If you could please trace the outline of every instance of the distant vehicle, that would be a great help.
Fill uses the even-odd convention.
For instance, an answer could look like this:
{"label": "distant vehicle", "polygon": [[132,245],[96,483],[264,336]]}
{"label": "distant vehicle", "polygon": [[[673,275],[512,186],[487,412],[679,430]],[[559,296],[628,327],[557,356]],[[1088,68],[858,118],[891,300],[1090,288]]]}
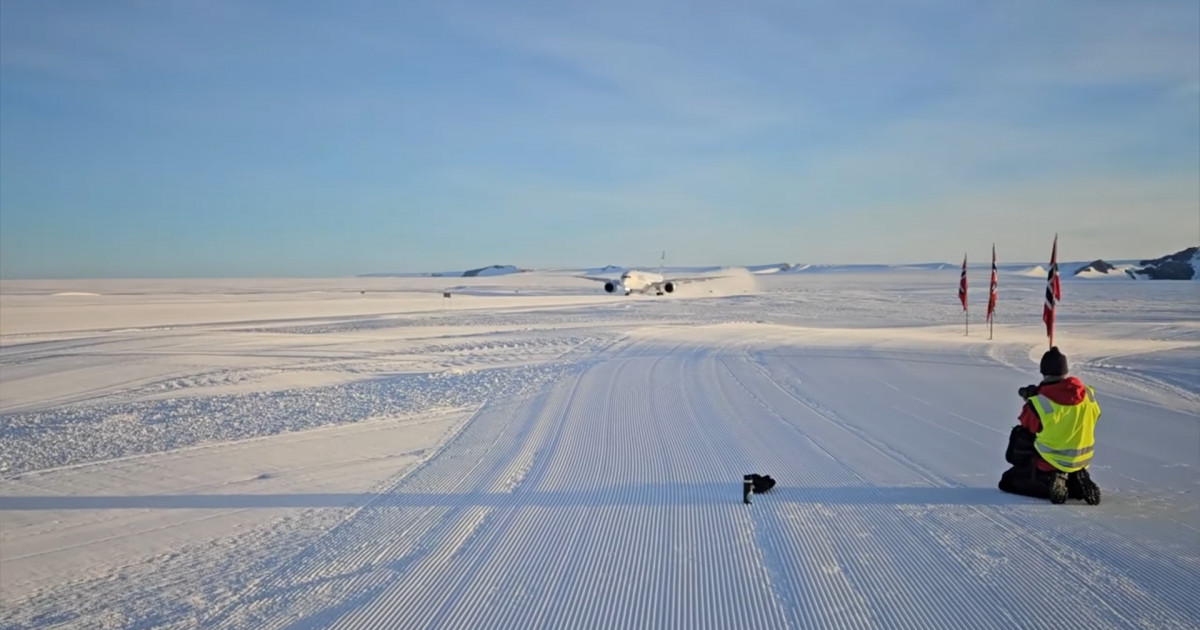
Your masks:
{"label": "distant vehicle", "polygon": [[627,296],[633,293],[650,294],[660,296],[674,292],[677,286],[683,284],[713,280],[723,276],[709,276],[677,277],[667,278],[662,269],[665,259],[665,251],[659,272],[644,271],[635,269],[625,271],[619,279],[591,276],[578,276],[585,279],[603,282],[605,291],[609,293],[622,293]]}

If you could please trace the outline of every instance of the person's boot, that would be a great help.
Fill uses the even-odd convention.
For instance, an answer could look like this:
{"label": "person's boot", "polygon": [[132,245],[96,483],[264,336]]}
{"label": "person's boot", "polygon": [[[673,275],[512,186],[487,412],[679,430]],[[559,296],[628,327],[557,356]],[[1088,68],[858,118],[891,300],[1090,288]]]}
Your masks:
{"label": "person's boot", "polygon": [[1080,474],[1085,471],[1081,470],[1076,472],[1069,473],[1067,477],[1067,486],[1068,498],[1072,500],[1083,500],[1085,497],[1083,481],[1083,476]]}
{"label": "person's boot", "polygon": [[1014,467],[1003,473],[998,483],[998,489],[1007,493],[1018,494],[1017,484],[1013,480],[1016,474],[1016,468]]}
{"label": "person's boot", "polygon": [[1101,492],[1099,488],[1091,479],[1087,468],[1079,470],[1075,474],[1080,493],[1082,499],[1090,505],[1098,505],[1101,500]]}
{"label": "person's boot", "polygon": [[1068,498],[1067,478],[1067,474],[1060,471],[1055,471],[1048,474],[1053,475],[1051,476],[1049,498],[1052,504],[1060,504],[1065,503]]}

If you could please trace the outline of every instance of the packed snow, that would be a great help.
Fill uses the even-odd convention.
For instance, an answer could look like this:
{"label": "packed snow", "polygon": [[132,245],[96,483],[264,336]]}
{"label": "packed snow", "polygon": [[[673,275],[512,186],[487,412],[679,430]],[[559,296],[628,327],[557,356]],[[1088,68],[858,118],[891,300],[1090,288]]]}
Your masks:
{"label": "packed snow", "polygon": [[[681,628],[1058,628],[1197,628],[1200,620],[1200,294],[1192,282],[1098,282],[1064,277],[1056,337],[1077,375],[1095,387],[1103,410],[1092,474],[1104,491],[1102,505],[1052,504],[997,491],[1007,436],[1019,410],[1018,387],[1037,380],[1036,361],[1047,345],[1041,318],[1045,274],[1002,274],[993,340],[984,325],[988,270],[972,268],[967,324],[957,299],[958,268],[859,268],[833,273],[731,273],[668,296],[614,296],[572,272],[533,272],[476,278],[376,277],[338,279],[3,281],[0,290],[0,628]],[[743,505],[741,476],[770,473],[780,485]]]}

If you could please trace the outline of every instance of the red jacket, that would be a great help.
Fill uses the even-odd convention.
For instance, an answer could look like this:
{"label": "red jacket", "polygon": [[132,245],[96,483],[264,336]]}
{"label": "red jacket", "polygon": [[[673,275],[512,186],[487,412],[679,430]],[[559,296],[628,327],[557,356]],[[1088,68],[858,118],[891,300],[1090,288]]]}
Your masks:
{"label": "red jacket", "polygon": [[[1068,377],[1060,381],[1039,385],[1038,393],[1045,396],[1055,403],[1062,405],[1078,405],[1086,399],[1087,393],[1084,384],[1075,377]],[[1017,421],[1031,433],[1037,434],[1042,428],[1040,418],[1031,403],[1027,402],[1023,406]],[[1056,469],[1039,456],[1035,460],[1038,469],[1044,471],[1051,471]]]}

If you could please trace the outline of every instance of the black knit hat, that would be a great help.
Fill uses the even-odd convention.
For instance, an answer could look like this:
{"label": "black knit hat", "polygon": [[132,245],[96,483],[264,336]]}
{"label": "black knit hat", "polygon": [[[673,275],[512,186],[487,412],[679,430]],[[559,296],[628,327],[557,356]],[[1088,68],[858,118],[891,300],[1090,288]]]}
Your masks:
{"label": "black knit hat", "polygon": [[1062,354],[1056,346],[1046,352],[1042,357],[1040,363],[1040,372],[1043,376],[1050,377],[1064,377],[1068,375],[1068,364],[1066,356]]}

